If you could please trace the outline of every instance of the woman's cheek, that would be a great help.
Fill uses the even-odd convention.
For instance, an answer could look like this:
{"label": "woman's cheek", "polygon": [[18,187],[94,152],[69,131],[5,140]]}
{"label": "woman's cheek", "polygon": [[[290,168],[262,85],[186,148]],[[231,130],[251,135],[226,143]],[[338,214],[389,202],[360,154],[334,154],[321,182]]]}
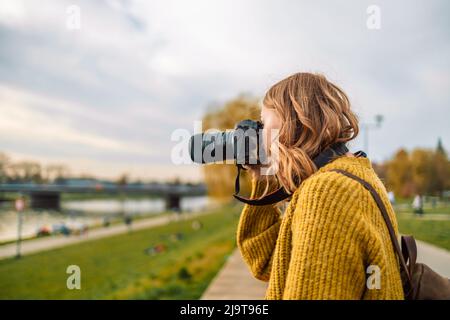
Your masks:
{"label": "woman's cheek", "polygon": [[263,140],[265,151],[266,151],[266,155],[270,155],[270,152],[271,144],[273,140],[273,128],[269,127],[270,128],[264,128],[263,133]]}

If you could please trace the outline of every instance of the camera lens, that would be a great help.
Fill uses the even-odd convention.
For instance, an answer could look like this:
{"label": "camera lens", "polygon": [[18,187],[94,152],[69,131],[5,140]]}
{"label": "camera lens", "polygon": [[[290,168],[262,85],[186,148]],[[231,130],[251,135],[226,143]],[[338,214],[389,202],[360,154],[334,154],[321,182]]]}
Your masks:
{"label": "camera lens", "polygon": [[236,154],[234,136],[234,131],[227,132],[205,133],[196,134],[190,138],[189,147],[191,160],[194,162],[203,164],[207,163],[222,162],[228,160],[232,160],[236,159]]}
{"label": "camera lens", "polygon": [[236,130],[231,130],[223,132],[205,133],[196,134],[190,138],[189,144],[190,156],[193,162],[202,164],[209,163],[224,162],[228,160],[234,160],[238,164],[255,164],[260,163],[260,148],[262,144],[260,140],[260,135],[262,127],[262,123],[251,120],[243,120],[236,125]]}

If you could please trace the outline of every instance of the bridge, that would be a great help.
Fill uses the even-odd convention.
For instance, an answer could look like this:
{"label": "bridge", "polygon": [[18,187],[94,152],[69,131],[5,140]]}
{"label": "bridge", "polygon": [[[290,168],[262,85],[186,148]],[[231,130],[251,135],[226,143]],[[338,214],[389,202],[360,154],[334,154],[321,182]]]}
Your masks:
{"label": "bridge", "polygon": [[180,201],[182,197],[189,196],[197,196],[206,194],[206,187],[203,185],[184,185],[162,184],[141,184],[119,185],[111,183],[98,183],[87,185],[53,184],[46,184],[24,183],[18,184],[14,183],[12,184],[0,184],[0,194],[3,192],[14,193],[18,193],[29,196],[30,200],[30,207],[36,209],[60,209],[60,199],[62,193],[95,194],[101,194],[101,193],[122,195],[131,194],[140,194],[156,196],[165,198],[166,205],[166,209],[171,210],[180,210]]}

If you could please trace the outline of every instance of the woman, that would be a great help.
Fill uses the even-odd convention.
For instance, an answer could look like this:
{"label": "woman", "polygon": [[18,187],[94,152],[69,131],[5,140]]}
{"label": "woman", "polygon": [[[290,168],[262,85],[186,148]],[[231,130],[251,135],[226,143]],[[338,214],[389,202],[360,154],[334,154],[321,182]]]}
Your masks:
{"label": "woman", "polygon": [[[345,170],[369,182],[381,194],[397,233],[396,218],[388,199],[386,190],[374,171],[369,160],[349,153],[336,159],[317,170],[312,159],[323,150],[334,143],[351,141],[358,133],[357,118],[351,110],[349,100],[344,92],[321,75],[306,73],[297,73],[275,84],[267,93],[263,101],[261,116],[266,135],[272,129],[278,129],[278,170],[275,179],[267,180],[260,173],[260,168],[256,166],[248,167],[252,173],[252,198],[258,198],[281,185],[293,194],[284,216],[275,205],[259,206],[245,205],[238,225],[237,242],[243,257],[255,277],[269,282],[265,299],[404,299],[398,262],[384,221],[380,212],[368,191],[356,181],[331,170],[336,169]],[[272,137],[265,136],[265,141],[272,141]]]}

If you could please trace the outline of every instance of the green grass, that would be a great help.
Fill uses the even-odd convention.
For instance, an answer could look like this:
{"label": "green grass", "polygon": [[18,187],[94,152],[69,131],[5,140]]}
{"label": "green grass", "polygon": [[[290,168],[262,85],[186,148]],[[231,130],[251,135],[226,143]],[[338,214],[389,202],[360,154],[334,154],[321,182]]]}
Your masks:
{"label": "green grass", "polygon": [[[434,203],[428,198],[424,203],[424,209],[425,213],[450,214],[450,201],[439,200]],[[394,206],[396,213],[404,212],[408,213],[413,211],[413,206],[412,208],[413,198],[397,198]]]}
{"label": "green grass", "polygon": [[[427,214],[450,214],[450,205],[440,205],[433,208],[432,206],[427,204],[427,205],[424,206],[424,213]],[[395,211],[399,213],[402,212],[408,213],[412,212],[412,207],[399,207],[401,208],[396,208]]]}
{"label": "green grass", "polygon": [[[179,299],[198,299],[235,246],[235,233],[240,207],[232,207],[228,206],[207,215],[195,219],[202,222],[203,228],[196,231],[192,229],[192,220],[174,222],[167,225],[73,245],[58,249],[26,256],[18,260],[10,259],[0,261],[0,299]],[[81,270],[81,290],[69,290],[66,286],[67,277],[66,270],[69,265],[78,265]],[[145,254],[145,249],[162,242],[168,249],[153,256]],[[170,236],[176,233],[183,233],[184,239],[176,241]]]}
{"label": "green grass", "polygon": [[424,241],[446,249],[450,251],[450,220],[426,220],[426,212],[423,218],[410,214],[402,213],[398,213],[397,218],[399,226],[399,229],[402,234],[409,234],[413,235],[416,239]]}

